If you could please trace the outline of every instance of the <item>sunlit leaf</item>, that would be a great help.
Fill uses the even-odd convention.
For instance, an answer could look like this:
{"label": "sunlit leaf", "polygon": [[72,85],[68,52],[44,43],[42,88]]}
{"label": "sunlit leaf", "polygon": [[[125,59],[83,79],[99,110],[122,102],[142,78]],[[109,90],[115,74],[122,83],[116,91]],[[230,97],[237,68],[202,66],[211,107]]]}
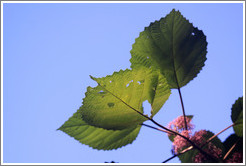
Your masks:
{"label": "sunlit leaf", "polygon": [[233,128],[236,134],[241,137],[243,136],[243,97],[239,97],[233,105],[232,108],[231,117],[232,121],[234,124]]}
{"label": "sunlit leaf", "polygon": [[60,130],[73,137],[77,140],[83,144],[88,145],[93,148],[95,149],[102,150],[109,150],[116,149],[131,143],[135,140],[140,130],[141,126],[139,125],[124,129],[125,130],[108,130],[92,126],[83,121],[81,115],[77,112],[57,130]]}
{"label": "sunlit leaf", "polygon": [[183,17],[179,11],[172,10],[166,17],[152,23],[141,32],[139,37],[135,41],[132,47],[131,53],[132,57],[130,60],[132,68],[137,68],[140,66],[144,66],[147,68],[155,68],[159,69],[166,78],[171,88],[179,88],[184,86],[190,81],[195,78],[202,68],[206,59],[207,48],[207,44],[206,37],[202,31],[192,25],[187,19]]}
{"label": "sunlit leaf", "polygon": [[86,96],[83,100],[83,105],[79,110],[82,115],[83,120],[87,123],[94,126],[99,127],[106,129],[124,129],[128,127],[134,126],[143,122],[148,119],[140,115],[136,110],[140,112],[140,113],[144,113],[142,103],[147,99],[151,105],[152,113],[151,117],[157,113],[168,98],[170,94],[170,90],[166,81],[164,77],[158,72],[150,69],[146,70],[138,69],[133,70],[128,70],[116,72],[111,75],[101,78],[96,78],[92,77],[93,80],[97,81],[98,86],[94,88],[89,87],[86,92]]}

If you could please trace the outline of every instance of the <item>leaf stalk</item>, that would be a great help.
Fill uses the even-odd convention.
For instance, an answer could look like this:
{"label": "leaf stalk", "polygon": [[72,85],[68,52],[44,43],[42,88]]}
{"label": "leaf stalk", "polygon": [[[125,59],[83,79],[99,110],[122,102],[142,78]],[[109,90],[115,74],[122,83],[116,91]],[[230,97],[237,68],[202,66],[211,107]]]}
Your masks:
{"label": "leaf stalk", "polygon": [[183,115],[185,126],[186,131],[188,129],[186,120],[186,116],[185,112],[184,105],[181,92],[180,88],[178,87],[179,96],[180,98],[181,104]]}

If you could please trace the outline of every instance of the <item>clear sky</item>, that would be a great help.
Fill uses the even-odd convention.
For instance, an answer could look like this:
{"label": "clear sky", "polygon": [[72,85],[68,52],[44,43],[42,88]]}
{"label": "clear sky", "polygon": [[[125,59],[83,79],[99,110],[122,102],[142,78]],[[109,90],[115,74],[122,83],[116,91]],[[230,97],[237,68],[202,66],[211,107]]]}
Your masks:
{"label": "clear sky", "polygon": [[[89,75],[99,77],[110,75],[115,71],[122,69],[130,68],[130,51],[133,43],[141,31],[152,22],[166,16],[173,8],[180,11],[195,26],[202,30],[207,37],[208,45],[207,60],[202,70],[195,79],[181,89],[187,115],[194,115],[193,122],[195,126],[195,130],[206,129],[216,133],[231,125],[231,107],[237,98],[243,96],[243,4],[199,3],[168,3],[144,4],[138,3],[122,4],[118,3],[106,4],[87,4],[83,3],[73,4],[37,4],[5,3],[3,7],[3,136],[3,162],[10,163],[101,163],[114,161],[122,163],[159,163],[172,156],[170,151],[172,146],[165,133],[142,127],[136,140],[131,144],[117,150],[107,151],[98,151],[80,143],[61,131],[56,131],[81,105],[87,86],[97,86],[95,82],[89,78]],[[154,119],[165,126],[182,113],[177,90],[172,90],[171,96]],[[233,132],[232,128],[218,137],[223,141]],[[169,162],[179,163],[178,157]]]}

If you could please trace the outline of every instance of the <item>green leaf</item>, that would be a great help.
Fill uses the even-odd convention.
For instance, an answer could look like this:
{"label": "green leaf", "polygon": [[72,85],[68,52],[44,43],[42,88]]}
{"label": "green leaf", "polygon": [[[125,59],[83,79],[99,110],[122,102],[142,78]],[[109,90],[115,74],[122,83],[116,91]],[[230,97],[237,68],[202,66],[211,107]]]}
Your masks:
{"label": "green leaf", "polygon": [[243,97],[239,97],[233,105],[232,108],[231,117],[232,121],[234,124],[233,128],[236,134],[241,137],[243,136]]}
{"label": "green leaf", "polygon": [[160,69],[161,73],[165,76],[171,88],[180,88],[186,85],[190,81],[195,78],[202,68],[206,59],[207,48],[207,44],[206,37],[203,32],[192,25],[187,19],[183,17],[179,11],[172,10],[166,17],[152,23],[147,27],[145,29],[135,41],[132,47],[131,53],[132,57],[130,60],[131,64],[131,68],[137,68],[141,66],[145,66],[147,68],[155,68]]}
{"label": "green leaf", "polygon": [[236,122],[240,114],[243,110],[243,97],[239,97],[232,106],[231,110],[232,110],[231,114],[231,118],[233,123]]}
{"label": "green leaf", "polygon": [[141,126],[139,125],[124,129],[125,130],[108,130],[92,126],[83,121],[81,116],[77,111],[73,116],[69,118],[69,120],[64,123],[58,130],[60,130],[73,137],[77,140],[83,144],[89,145],[91,147],[95,149],[102,150],[109,150],[116,149],[131,143],[135,140],[140,130]]}
{"label": "green leaf", "polygon": [[[216,147],[221,149],[224,154],[224,149],[225,151],[224,146],[221,140],[216,136],[216,137],[211,140],[210,142],[214,144]],[[215,135],[213,132],[207,130],[207,134],[204,136],[207,141],[208,139]],[[203,149],[207,147],[208,146],[204,146]]]}
{"label": "green leaf", "polygon": [[189,118],[189,119],[193,119],[194,115],[187,115],[185,116]]}
{"label": "green leaf", "polygon": [[183,154],[178,156],[179,160],[183,163],[193,163],[194,161],[193,162],[193,157],[199,153],[200,152],[196,149],[192,149],[194,150],[191,150]]}
{"label": "green leaf", "polygon": [[[235,134],[231,134],[223,143],[223,144],[225,148],[225,152],[229,151],[234,144],[236,144],[236,145],[233,149],[230,154],[233,154],[235,152],[243,152],[243,138],[238,136]],[[226,157],[229,158],[230,158],[230,156]]]}
{"label": "green leaf", "polygon": [[243,136],[243,112],[241,112],[238,117],[237,121],[233,124],[235,124],[233,127],[234,130],[237,135],[241,137]]}
{"label": "green leaf", "polygon": [[171,135],[168,135],[169,140],[172,142],[174,141],[175,135],[173,134],[169,134]]}
{"label": "green leaf", "polygon": [[165,79],[158,71],[150,69],[142,68],[143,69],[137,68],[139,69],[121,71],[113,73],[114,74],[102,78],[98,78],[90,77],[94,80],[98,82],[98,86],[94,88],[89,87],[86,92],[86,96],[83,100],[83,106],[79,109],[82,116],[83,120],[88,124],[106,129],[112,129],[114,130],[123,129],[140,124],[148,119],[140,115],[136,110],[143,114],[143,108],[142,103],[147,99],[151,105],[152,113],[151,118],[157,113],[168,98],[170,94],[170,89]]}

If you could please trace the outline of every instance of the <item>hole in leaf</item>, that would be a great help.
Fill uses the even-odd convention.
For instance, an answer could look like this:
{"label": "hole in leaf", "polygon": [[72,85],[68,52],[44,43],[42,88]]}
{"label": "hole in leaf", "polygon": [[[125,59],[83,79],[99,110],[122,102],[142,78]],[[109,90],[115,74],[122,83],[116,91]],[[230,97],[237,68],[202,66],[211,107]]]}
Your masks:
{"label": "hole in leaf", "polygon": [[151,116],[151,105],[150,104],[147,100],[142,103],[145,116],[146,114],[148,114],[146,115]]}
{"label": "hole in leaf", "polygon": [[110,107],[114,107],[115,104],[113,103],[108,103],[109,108]]}
{"label": "hole in leaf", "polygon": [[139,81],[136,82],[139,84],[141,84],[141,82]]}
{"label": "hole in leaf", "polygon": [[129,86],[132,81],[133,83],[133,80],[132,80],[125,86],[128,87]]}
{"label": "hole in leaf", "polygon": [[102,90],[97,93],[99,94],[105,94],[107,93]]}

